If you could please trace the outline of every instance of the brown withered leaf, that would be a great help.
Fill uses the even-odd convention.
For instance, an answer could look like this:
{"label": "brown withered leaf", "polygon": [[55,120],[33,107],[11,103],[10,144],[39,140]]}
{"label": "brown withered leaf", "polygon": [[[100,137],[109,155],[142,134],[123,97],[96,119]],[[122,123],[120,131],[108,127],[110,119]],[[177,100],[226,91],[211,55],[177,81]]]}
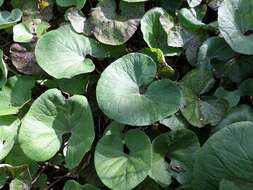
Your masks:
{"label": "brown withered leaf", "polygon": [[30,52],[19,44],[17,43],[15,43],[11,45],[10,50],[12,63],[18,71],[24,74],[30,75],[37,74],[41,72],[41,70],[37,64],[36,63],[35,57],[34,53]]}

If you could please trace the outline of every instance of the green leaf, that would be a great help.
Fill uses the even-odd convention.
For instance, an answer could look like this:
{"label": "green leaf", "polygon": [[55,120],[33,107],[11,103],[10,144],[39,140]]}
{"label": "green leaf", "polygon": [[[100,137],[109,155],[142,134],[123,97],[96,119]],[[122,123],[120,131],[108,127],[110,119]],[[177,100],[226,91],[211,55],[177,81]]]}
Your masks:
{"label": "green leaf", "polygon": [[[147,135],[143,132],[137,129],[129,131],[123,134],[120,130],[122,127],[112,125],[112,127],[108,129],[106,134],[100,140],[97,145],[95,153],[95,165],[97,173],[102,182],[108,187],[112,189],[128,190],[132,189],[144,180],[147,176],[151,168],[151,143]],[[128,151],[124,151],[124,149],[128,149]]]}
{"label": "green leaf", "polygon": [[[181,49],[169,47],[167,42],[168,36],[168,35],[164,29],[164,28],[160,21],[161,16],[165,15],[165,17],[167,17],[172,18],[161,8],[157,7],[152,9],[145,13],[145,14],[141,21],[141,30],[143,34],[143,38],[144,40],[150,48],[157,48],[162,50],[165,56],[172,56],[180,54],[181,50]],[[173,25],[173,21],[169,24]]]}
{"label": "green leaf", "polygon": [[13,147],[16,140],[16,139],[18,128],[20,124],[20,120],[13,116],[1,116],[0,119],[0,160],[3,160],[9,153]]}
{"label": "green leaf", "polygon": [[0,7],[3,5],[4,1],[5,0],[0,0]]}
{"label": "green leaf", "polygon": [[225,179],[233,181],[240,181],[243,183],[253,183],[252,162],[253,153],[250,147],[252,143],[253,127],[253,122],[238,122],[222,129],[209,138],[197,155],[194,167],[193,182],[193,186],[194,190],[201,190],[205,189],[212,190],[216,190],[219,188],[219,184],[222,179]]}
{"label": "green leaf", "polygon": [[68,99],[65,99],[61,92],[55,89],[50,89],[40,96],[33,104],[23,120],[19,134],[19,143],[25,154],[32,159],[36,161],[45,161],[53,157],[58,152],[61,147],[63,134],[71,134],[70,138],[69,138],[65,147],[66,152],[65,158],[66,164],[68,168],[73,168],[78,165],[84,156],[89,150],[94,139],[94,129],[92,115],[87,99],[84,96],[76,95]]}
{"label": "green leaf", "polygon": [[81,185],[75,181],[73,180],[68,180],[65,184],[63,190],[100,190],[94,186],[89,184]]}
{"label": "green leaf", "polygon": [[13,40],[16,42],[21,42],[25,43],[26,42],[30,42],[32,40],[33,36],[33,34],[29,32],[29,31],[24,24],[21,23],[16,25],[13,28]]}
{"label": "green leaf", "polygon": [[228,91],[223,88],[224,87],[220,87],[218,88],[217,88],[214,95],[219,98],[222,99],[226,100],[228,103],[229,108],[231,108],[235,106],[239,103],[241,95],[241,94],[240,90]]}
{"label": "green leaf", "polygon": [[140,20],[145,13],[144,8],[144,4],[139,1],[141,3],[133,3],[121,1],[109,0],[104,0],[99,2],[97,6],[91,13],[91,15],[87,21],[87,24],[90,28],[90,33],[94,35],[98,41],[105,44],[112,45],[119,45],[123,44],[131,38],[136,31],[139,25]]}
{"label": "green leaf", "polygon": [[223,38],[217,37],[210,37],[212,38],[208,38],[202,45],[199,50],[198,57],[198,65],[201,66],[205,66],[210,67],[211,61],[211,59],[216,59],[222,61],[226,61],[230,59],[234,56],[235,56],[235,52],[230,48]]}
{"label": "green leaf", "polygon": [[176,78],[176,74],[174,70],[171,66],[167,64],[164,56],[163,53],[160,49],[152,48],[145,48],[143,51],[143,53],[147,54],[149,56],[156,62],[157,66],[157,70],[158,75],[162,78],[169,78],[174,79]]}
{"label": "green leaf", "polygon": [[181,95],[180,91],[176,83],[168,79],[159,80],[152,82],[156,74],[156,65],[151,58],[143,54],[137,53],[132,53],[124,56],[109,65],[103,72],[98,82],[96,93],[99,106],[102,111],[109,117],[120,123],[132,125],[148,125],[167,117],[178,111],[180,105]]}
{"label": "green leaf", "polygon": [[78,34],[71,30],[70,25],[66,25],[61,27],[56,30],[51,31],[42,36],[38,42],[36,46],[35,54],[39,65],[42,69],[52,76],[56,78],[71,78],[77,75],[91,72],[95,69],[95,65],[93,64],[92,59],[86,58],[87,54],[97,58],[104,58],[109,57],[115,55],[120,55],[123,51],[123,47],[113,47],[104,45],[99,43],[93,39]]}
{"label": "green leaf", "polygon": [[240,105],[231,109],[217,126],[212,129],[212,132],[215,132],[225,127],[234,123],[245,121],[253,122],[253,110],[247,105]]}
{"label": "green leaf", "polygon": [[0,111],[0,116],[4,115],[8,115],[17,114],[20,108],[25,104],[31,99],[31,90],[34,86],[35,85],[35,81],[31,77],[23,76],[14,76],[9,78],[5,86],[4,85],[2,89],[0,92],[0,106],[1,104]]}
{"label": "green leaf", "polygon": [[200,20],[197,17],[192,10],[186,8],[182,8],[179,12],[179,20],[182,25],[185,29],[192,30],[198,30],[202,29],[207,30],[213,30],[215,31],[216,29],[217,28],[210,24],[209,25],[204,23]]}
{"label": "green leaf", "polygon": [[[252,55],[253,53],[253,45],[251,42],[253,39],[253,34],[251,34],[252,29],[253,25],[252,19],[253,19],[252,9],[253,7],[253,2],[251,1],[228,0],[224,0],[218,10],[218,19],[219,29],[221,34],[234,51],[244,54],[247,54]],[[249,34],[247,33],[250,32]]]}
{"label": "green leaf", "polygon": [[12,180],[9,186],[10,190],[21,190],[30,189],[29,185],[28,185],[21,180],[17,178],[16,178]]}
{"label": "green leaf", "polygon": [[179,129],[174,131],[168,132],[156,137],[152,143],[153,156],[152,163],[152,168],[151,177],[159,183],[163,185],[170,185],[171,181],[171,176],[174,176],[175,171],[173,171],[173,163],[168,163],[165,159],[166,155],[171,160],[176,160],[184,163],[184,168],[180,168],[176,175],[185,175],[184,177],[189,179],[185,179],[184,183],[190,183],[191,175],[194,159],[194,152],[198,151],[200,147],[197,136],[194,133],[187,129]]}
{"label": "green leaf", "polygon": [[253,96],[253,86],[252,82],[253,84],[253,79],[251,78],[245,80],[240,84],[239,89],[240,91],[242,96]]}
{"label": "green leaf", "polygon": [[22,11],[19,9],[14,9],[10,12],[6,11],[0,11],[0,30],[3,29],[5,29],[11,27],[21,20],[22,15]]}
{"label": "green leaf", "polygon": [[185,75],[181,81],[182,94],[183,100],[180,108],[183,115],[190,124],[197,127],[201,127],[206,126],[207,122],[202,113],[200,107],[206,103],[201,99],[201,95],[207,92],[208,92],[215,82],[211,72],[209,70],[203,69],[194,69]]}
{"label": "green leaf", "polygon": [[175,130],[184,129],[189,125],[185,119],[180,115],[177,113],[173,115],[160,121],[160,123],[164,125],[172,130]]}
{"label": "green leaf", "polygon": [[34,35],[39,38],[45,33],[50,26],[47,22],[44,22],[39,19],[29,19],[25,21],[23,21],[23,23],[18,24],[13,27],[13,40],[16,42],[26,43],[32,41],[34,37]]}
{"label": "green leaf", "polygon": [[8,70],[6,65],[3,59],[3,57],[4,55],[2,50],[0,48],[0,90],[4,84],[5,84],[7,80]]}
{"label": "green leaf", "polygon": [[64,7],[75,6],[79,9],[83,8],[84,4],[85,6],[86,0],[56,0],[57,5],[62,6],[60,7]]}
{"label": "green leaf", "polygon": [[225,65],[224,71],[223,72],[223,76],[229,77],[228,78],[232,81],[238,83],[249,77],[253,74],[253,62],[252,60],[253,56],[247,56],[241,55],[240,57],[232,59],[228,62]]}
{"label": "green leaf", "polygon": [[253,189],[253,185],[252,183],[238,182],[231,181],[227,180],[223,180],[220,182],[219,189],[220,190],[249,190]]}
{"label": "green leaf", "polygon": [[195,7],[201,4],[202,0],[187,0],[188,3],[190,7]]}

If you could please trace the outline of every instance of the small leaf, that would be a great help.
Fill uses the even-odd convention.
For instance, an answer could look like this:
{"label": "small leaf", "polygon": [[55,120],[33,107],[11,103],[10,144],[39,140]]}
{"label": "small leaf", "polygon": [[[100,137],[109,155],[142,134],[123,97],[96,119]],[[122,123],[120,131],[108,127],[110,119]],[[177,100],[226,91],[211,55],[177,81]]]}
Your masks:
{"label": "small leaf", "polygon": [[9,153],[13,147],[16,140],[16,139],[18,128],[20,124],[20,120],[13,116],[1,116],[0,119],[0,160],[3,160]]}
{"label": "small leaf", "polygon": [[3,29],[5,29],[11,27],[21,20],[22,15],[22,11],[19,9],[14,9],[10,12],[6,11],[0,11],[0,30]]}
{"label": "small leaf", "polygon": [[[112,189],[128,190],[132,189],[144,180],[147,176],[151,168],[151,143],[147,135],[143,132],[139,130],[131,130],[124,134],[123,135],[120,131],[115,133],[114,130],[110,131],[110,127],[108,131],[107,129],[107,134],[101,138],[97,145],[95,153],[95,165],[97,173],[102,182],[108,187]],[[123,148],[126,147],[127,151]],[[120,135],[117,134],[120,133]]]}
{"label": "small leaf", "polygon": [[[0,92],[0,106],[1,104],[0,111],[0,116],[4,115],[8,115],[17,114],[20,108],[31,99],[31,90],[34,86],[35,85],[35,81],[31,77],[19,76],[14,76],[9,78],[7,82]],[[22,88],[19,87],[23,86],[22,87]]]}
{"label": "small leaf", "polygon": [[[160,21],[160,17],[163,15],[170,18],[166,12],[161,8],[157,7],[152,9],[145,13],[145,14],[141,21],[141,30],[143,34],[143,38],[150,48],[157,48],[162,50],[165,56],[172,56],[179,55],[181,51],[181,49],[169,47],[167,42],[168,36],[162,25]],[[170,22],[170,24],[175,24],[171,22]]]}
{"label": "small leaf", "polygon": [[184,163],[184,168],[179,169],[178,173],[180,173],[184,175],[188,175],[188,182],[187,180],[183,183],[190,183],[191,174],[193,166],[194,161],[193,157],[194,153],[198,151],[200,147],[197,136],[194,133],[187,129],[179,129],[174,131],[168,132],[156,137],[152,143],[153,151],[152,168],[151,177],[156,180],[160,184],[168,186],[171,182],[171,178],[174,174],[173,169],[170,169],[172,163],[168,163],[165,159],[166,156],[168,156],[170,160],[176,160]]}

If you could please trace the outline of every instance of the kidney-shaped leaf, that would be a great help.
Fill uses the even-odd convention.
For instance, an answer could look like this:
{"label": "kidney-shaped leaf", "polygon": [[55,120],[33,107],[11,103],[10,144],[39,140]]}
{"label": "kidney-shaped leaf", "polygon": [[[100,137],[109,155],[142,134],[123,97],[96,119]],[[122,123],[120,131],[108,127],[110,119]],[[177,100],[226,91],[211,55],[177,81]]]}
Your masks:
{"label": "kidney-shaped leaf", "polygon": [[81,185],[75,181],[74,180],[70,180],[65,183],[64,188],[63,190],[99,190],[98,188],[94,187],[95,186],[89,184]]}
{"label": "kidney-shaped leaf", "polygon": [[139,130],[131,130],[124,134],[118,131],[112,126],[107,132],[105,136],[100,140],[96,148],[95,155],[95,167],[98,175],[102,182],[108,187],[112,189],[127,190],[132,189],[144,180],[148,174],[151,168],[151,143],[147,135]]}
{"label": "kidney-shaped leaf", "polygon": [[87,151],[89,150],[94,139],[94,131],[92,115],[89,105],[85,97],[77,95],[66,100],[59,90],[51,89],[42,94],[33,104],[24,119],[20,128],[19,139],[20,145],[26,155],[36,161],[45,161],[53,157],[61,147],[62,141],[62,135],[67,133],[71,134],[66,146],[66,151],[65,160],[68,168],[72,168],[78,165]]}
{"label": "kidney-shaped leaf", "polygon": [[124,56],[114,62],[105,69],[100,78],[97,87],[97,101],[102,111],[109,117],[120,123],[132,125],[148,125],[160,120],[178,111],[180,104],[181,94],[177,84],[168,79],[165,79],[152,82],[156,74],[156,65],[152,59],[144,54],[136,53],[132,53]]}
{"label": "kidney-shaped leaf", "polygon": [[122,50],[122,47],[114,47],[108,46],[101,44],[93,39],[84,36],[76,33],[72,31],[70,25],[66,25],[61,27],[56,30],[46,33],[37,43],[35,52],[36,58],[40,67],[45,71],[52,76],[56,78],[72,78],[72,77],[80,74],[92,72],[96,68],[91,59],[85,57],[88,55],[95,57],[100,58],[110,57],[112,53],[113,54],[121,54]]}
{"label": "kidney-shaped leaf", "polygon": [[205,189],[212,190],[217,190],[219,186],[220,181],[224,179],[232,181],[240,181],[244,183],[252,183],[253,181],[252,163],[253,157],[253,152],[251,146],[253,142],[253,122],[239,122],[231,125],[222,129],[216,133],[212,136],[208,140],[201,149],[197,156],[194,167],[193,186],[195,190],[201,190]]}
{"label": "kidney-shaped leaf", "polygon": [[253,16],[252,12],[253,6],[253,1],[239,0],[224,0],[218,10],[218,22],[220,31],[222,35],[234,51],[244,54],[248,54],[252,55],[253,53],[253,44],[251,43],[253,40],[253,33],[252,35],[253,24],[252,19],[253,21]]}
{"label": "kidney-shaped leaf", "polygon": [[19,9],[15,9],[10,12],[6,11],[0,11],[0,30],[3,29],[11,27],[17,23],[17,22],[21,20],[22,15],[22,11]]}
{"label": "kidney-shaped leaf", "polygon": [[1,160],[8,155],[8,154],[11,150],[15,142],[15,140],[20,122],[16,117],[12,116],[1,116],[0,119],[0,160]]}
{"label": "kidney-shaped leaf", "polygon": [[108,0],[100,1],[96,8],[91,12],[91,17],[87,20],[88,24],[91,28],[91,33],[95,36],[97,40],[105,44],[113,45],[117,45],[124,44],[136,31],[139,25],[140,20],[144,14],[144,3],[131,3],[122,1]]}

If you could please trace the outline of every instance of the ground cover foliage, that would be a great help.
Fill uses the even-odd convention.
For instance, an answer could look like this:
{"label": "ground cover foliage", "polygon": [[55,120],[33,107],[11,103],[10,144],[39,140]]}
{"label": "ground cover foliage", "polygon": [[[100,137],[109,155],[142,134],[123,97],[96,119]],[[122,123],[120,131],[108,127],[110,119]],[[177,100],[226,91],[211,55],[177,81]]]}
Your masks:
{"label": "ground cover foliage", "polygon": [[253,1],[247,0],[26,0],[0,0],[0,188],[14,190],[44,189],[85,190],[132,190],[253,190],[253,150],[251,144],[253,140],[253,114],[252,107],[253,85]]}

